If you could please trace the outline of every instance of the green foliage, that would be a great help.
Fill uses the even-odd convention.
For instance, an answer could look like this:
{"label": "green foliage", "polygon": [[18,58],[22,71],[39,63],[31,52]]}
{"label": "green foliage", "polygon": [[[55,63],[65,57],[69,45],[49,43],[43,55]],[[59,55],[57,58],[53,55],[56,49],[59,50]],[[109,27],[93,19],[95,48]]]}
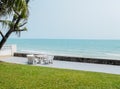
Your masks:
{"label": "green foliage", "polygon": [[1,23],[3,28],[8,28],[13,27],[14,23],[12,21],[8,20],[0,20],[0,24]]}
{"label": "green foliage", "polygon": [[[2,37],[0,43],[0,49],[1,49],[9,37],[13,32],[16,32],[17,35],[20,36],[21,31],[25,31],[27,30],[26,27],[23,26],[27,23],[28,15],[28,4],[29,0],[0,0],[0,23],[1,23],[3,28],[2,29],[2,30],[0,29],[0,34]],[[3,30],[6,29],[8,30],[4,30],[7,32],[1,31]]]}
{"label": "green foliage", "polygon": [[26,0],[0,0],[0,16],[13,15],[15,11],[15,14],[17,11],[17,13],[22,15],[23,19],[24,18],[28,17],[28,6],[26,2]]}
{"label": "green foliage", "polygon": [[[0,9],[1,7],[0,12],[0,16],[5,17],[5,19],[1,20],[0,21],[1,25],[2,23],[3,30],[5,27],[5,29],[7,28],[9,30],[13,30],[10,32],[16,32],[17,35],[20,36],[20,32],[22,31],[26,31],[27,30],[26,27],[23,26],[27,23],[28,15],[28,5],[26,0],[1,0],[0,2],[1,6]],[[11,17],[12,19],[13,20],[8,20],[8,15],[10,19]]]}
{"label": "green foliage", "polygon": [[43,67],[40,67],[25,65],[12,64],[0,62],[0,88],[3,89],[120,89],[120,75],[116,75],[100,73],[92,72],[77,71],[73,70],[59,69]]}

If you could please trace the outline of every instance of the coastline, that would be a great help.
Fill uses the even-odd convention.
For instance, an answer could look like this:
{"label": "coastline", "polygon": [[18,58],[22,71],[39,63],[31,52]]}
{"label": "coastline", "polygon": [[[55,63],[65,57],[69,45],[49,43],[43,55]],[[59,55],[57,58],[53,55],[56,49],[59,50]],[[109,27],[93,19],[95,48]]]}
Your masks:
{"label": "coastline", "polygon": [[[120,65],[120,60],[117,59],[89,58],[88,57],[76,57],[76,56],[67,56],[67,55],[54,55],[54,60],[61,60],[61,61],[71,61],[71,62],[84,62],[84,63],[95,63],[96,64]],[[38,54],[38,53],[23,53],[21,52],[21,53],[17,52],[14,53],[14,56],[16,56],[16,57],[26,57],[28,54],[34,54],[35,55]],[[39,53],[40,54],[40,53]],[[42,53],[41,53],[42,54]]]}
{"label": "coastline", "polygon": [[[23,51],[18,51],[16,52],[21,53],[34,54],[44,54],[57,56],[61,56],[74,57],[78,57],[82,58],[80,57],[85,58],[90,58],[97,59],[95,58],[100,59],[104,59],[109,60],[107,59],[114,60],[120,60],[120,54],[110,53],[105,53],[104,55],[100,56],[96,55],[96,56],[91,55],[93,56],[89,55],[90,56],[86,55],[82,55],[82,52],[81,54],[67,53],[63,53],[65,52],[61,53],[56,52],[55,54],[55,52],[53,53],[54,52],[41,51],[27,50],[21,50]],[[86,54],[87,54],[87,53],[86,52]]]}
{"label": "coastline", "polygon": [[18,46],[17,48],[17,52],[13,55],[15,56],[26,57],[27,54],[42,54],[53,55],[56,57],[53,59],[57,60],[70,61],[82,62],[93,63],[105,64],[120,65],[119,60],[120,62],[120,48],[119,43],[120,45],[120,40],[116,41],[110,40],[91,40],[63,40],[55,39],[57,40],[45,39],[23,39],[19,40],[10,40],[8,43],[16,44]]}
{"label": "coastline", "polygon": [[17,39],[12,39],[8,40],[7,44],[16,44],[17,46],[17,51],[20,52],[18,51],[28,52],[32,51],[36,53],[41,53],[41,52],[46,54],[46,53],[50,54],[59,55],[57,54],[62,55],[60,54],[65,55],[72,56],[87,57],[91,57],[89,58],[93,57],[109,59],[120,59],[120,40],[97,40],[87,39],[89,40],[81,39],[19,39],[21,40]]}

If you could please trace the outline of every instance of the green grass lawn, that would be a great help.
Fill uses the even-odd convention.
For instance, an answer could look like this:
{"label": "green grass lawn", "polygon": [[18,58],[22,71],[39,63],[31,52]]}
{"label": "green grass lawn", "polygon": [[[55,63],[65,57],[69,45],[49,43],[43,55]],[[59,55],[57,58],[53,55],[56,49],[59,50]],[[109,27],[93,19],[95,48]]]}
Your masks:
{"label": "green grass lawn", "polygon": [[105,73],[88,72],[80,71],[70,70],[53,68],[41,67],[25,65],[12,64],[8,63],[0,62],[0,89],[120,89],[120,75],[104,74]]}

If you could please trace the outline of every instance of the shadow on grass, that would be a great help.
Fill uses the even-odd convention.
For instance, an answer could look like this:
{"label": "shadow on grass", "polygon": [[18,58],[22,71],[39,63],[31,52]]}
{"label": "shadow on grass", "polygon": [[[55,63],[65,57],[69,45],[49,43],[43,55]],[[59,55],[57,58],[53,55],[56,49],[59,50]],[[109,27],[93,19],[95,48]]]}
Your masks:
{"label": "shadow on grass", "polygon": [[5,63],[7,62],[1,61],[0,62],[1,63]]}

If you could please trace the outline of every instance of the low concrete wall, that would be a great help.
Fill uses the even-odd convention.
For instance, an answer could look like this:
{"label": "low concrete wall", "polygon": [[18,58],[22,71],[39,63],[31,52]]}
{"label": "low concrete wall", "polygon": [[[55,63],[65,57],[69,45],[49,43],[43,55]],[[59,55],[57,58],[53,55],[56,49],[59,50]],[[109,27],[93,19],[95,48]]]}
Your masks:
{"label": "low concrete wall", "polygon": [[[120,60],[104,59],[92,58],[76,57],[62,56],[54,56],[54,60],[68,61],[77,62],[91,63],[103,64],[116,65],[120,65]],[[30,54],[28,53],[16,53],[18,52],[14,53],[14,56],[21,57],[26,57],[27,54]]]}

